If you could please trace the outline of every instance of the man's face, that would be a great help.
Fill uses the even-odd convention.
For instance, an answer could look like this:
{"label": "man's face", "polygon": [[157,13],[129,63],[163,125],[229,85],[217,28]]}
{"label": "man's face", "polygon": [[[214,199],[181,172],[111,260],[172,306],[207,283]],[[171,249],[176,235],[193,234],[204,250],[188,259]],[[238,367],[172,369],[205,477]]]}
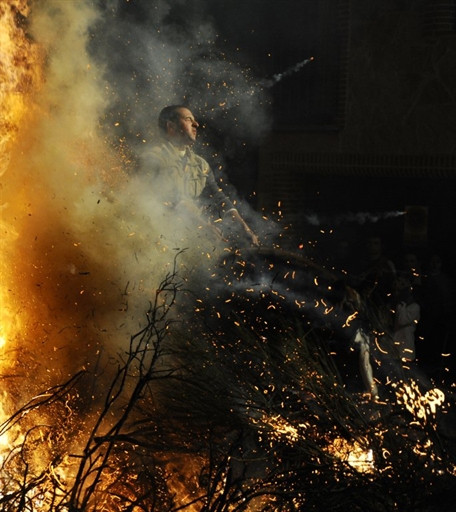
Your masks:
{"label": "man's face", "polygon": [[190,145],[194,143],[196,139],[197,135],[197,129],[199,126],[192,113],[189,109],[185,108],[178,108],[177,113],[178,117],[176,121],[172,123],[171,134],[174,140],[180,144],[185,145]]}
{"label": "man's face", "polygon": [[367,251],[368,255],[372,258],[376,258],[380,256],[382,253],[382,243],[380,238],[376,237],[370,237],[367,241]]}

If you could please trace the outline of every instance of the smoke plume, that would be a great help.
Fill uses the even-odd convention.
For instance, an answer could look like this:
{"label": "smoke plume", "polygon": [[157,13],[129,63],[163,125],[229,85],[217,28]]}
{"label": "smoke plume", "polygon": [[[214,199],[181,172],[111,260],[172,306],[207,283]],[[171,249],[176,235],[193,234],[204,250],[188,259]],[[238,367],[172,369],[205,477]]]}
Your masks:
{"label": "smoke plume", "polygon": [[343,223],[355,223],[361,225],[371,223],[376,223],[380,221],[405,215],[406,211],[390,211],[388,212],[348,212],[344,214],[337,214],[333,216],[317,214],[315,213],[306,215],[306,219],[309,224],[316,226],[326,225],[337,226]]}
{"label": "smoke plume", "polygon": [[271,79],[264,80],[260,83],[266,87],[271,87],[273,86],[285,78],[292,75],[297,72],[306,65],[313,61],[314,57],[309,58],[305,59],[288,68],[284,72],[274,74]]}
{"label": "smoke plume", "polygon": [[[22,375],[41,375],[45,384],[57,383],[81,368],[91,368],[101,355],[117,353],[130,335],[140,329],[152,295],[163,276],[171,271],[178,253],[178,270],[187,284],[197,272],[210,272],[200,263],[215,260],[219,245],[178,212],[173,220],[164,212],[158,192],[148,180],[140,164],[142,151],[156,140],[155,120],[161,107],[171,103],[188,103],[203,123],[218,123],[221,129],[231,126],[225,137],[237,130],[240,137],[259,137],[264,130],[266,117],[252,93],[247,74],[226,60],[214,44],[216,36],[208,21],[190,16],[183,3],[150,2],[134,13],[126,3],[48,0],[35,2],[32,9],[18,3],[27,22],[16,30],[26,34],[29,55],[37,49],[43,57],[41,67],[43,79],[27,89],[28,114],[21,120],[2,183],[2,225],[6,234],[3,255],[5,262],[12,262],[3,273],[2,286],[7,290],[2,323],[16,324],[8,343]],[[32,392],[35,385],[42,387],[41,379],[29,379],[30,391],[17,386],[16,393]],[[202,150],[216,158],[217,150],[208,143]],[[179,18],[175,12],[178,6],[188,17]]]}

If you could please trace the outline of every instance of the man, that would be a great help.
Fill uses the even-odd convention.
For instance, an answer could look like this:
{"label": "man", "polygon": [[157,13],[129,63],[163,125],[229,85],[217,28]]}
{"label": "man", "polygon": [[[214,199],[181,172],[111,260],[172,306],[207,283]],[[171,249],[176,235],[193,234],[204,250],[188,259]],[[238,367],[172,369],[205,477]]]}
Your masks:
{"label": "man", "polygon": [[394,281],[396,277],[396,269],[394,264],[384,253],[384,248],[382,238],[376,234],[370,234],[365,241],[365,258],[361,265],[362,272],[357,277],[358,282],[356,286],[362,295],[371,299],[377,306],[386,306],[393,290]]}
{"label": "man", "polygon": [[415,299],[412,286],[412,275],[408,272],[403,272],[397,275],[395,283],[395,288],[393,296],[394,304],[394,313],[393,340],[403,361],[414,361],[416,356],[415,343],[415,333],[417,325],[420,319],[421,311],[420,306]]}
{"label": "man", "polygon": [[[158,123],[160,132],[163,137],[163,142],[151,149],[146,156],[146,165],[152,174],[154,185],[160,197],[167,206],[182,214],[201,220],[201,215],[206,214],[207,226],[220,236],[236,227],[240,228],[239,232],[247,237],[250,243],[255,246],[259,245],[258,237],[250,228],[229,199],[218,186],[208,163],[201,157],[195,154],[192,147],[196,140],[199,124],[194,117],[191,111],[184,105],[172,105],[164,108],[159,114]],[[222,226],[221,231],[214,222]]]}

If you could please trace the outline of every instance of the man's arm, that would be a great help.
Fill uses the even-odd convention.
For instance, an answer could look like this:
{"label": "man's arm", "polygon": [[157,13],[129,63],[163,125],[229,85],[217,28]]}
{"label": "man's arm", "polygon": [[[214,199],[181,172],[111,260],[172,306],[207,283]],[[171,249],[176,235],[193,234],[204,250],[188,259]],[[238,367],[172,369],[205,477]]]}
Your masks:
{"label": "man's arm", "polygon": [[225,218],[229,217],[231,221],[241,226],[243,230],[246,234],[250,240],[252,245],[259,246],[260,242],[258,237],[248,225],[239,213],[237,209],[233,208],[225,214]]}
{"label": "man's arm", "polygon": [[209,209],[217,214],[227,228],[226,231],[233,232],[240,228],[243,234],[247,235],[252,245],[256,246],[260,245],[258,237],[248,225],[229,198],[217,184],[214,176],[211,170],[209,170],[207,175],[206,184],[203,194],[203,199]]}

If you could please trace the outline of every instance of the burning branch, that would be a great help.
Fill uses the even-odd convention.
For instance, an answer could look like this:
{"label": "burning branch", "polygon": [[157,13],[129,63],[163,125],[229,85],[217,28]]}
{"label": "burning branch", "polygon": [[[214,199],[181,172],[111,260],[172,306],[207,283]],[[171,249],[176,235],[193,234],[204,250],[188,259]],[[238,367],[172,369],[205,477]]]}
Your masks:
{"label": "burning branch", "polygon": [[[113,451],[120,445],[137,444],[133,432],[126,436],[122,433],[139,403],[147,394],[151,381],[168,375],[172,370],[156,370],[156,363],[162,355],[164,341],[168,334],[169,322],[168,315],[175,302],[179,286],[176,282],[176,265],[174,271],[166,276],[157,289],[154,301],[147,315],[148,323],[142,330],[131,338],[129,351],[123,365],[119,367],[108,389],[104,406],[98,417],[86,443],[69,501],[69,510],[84,510],[88,509],[103,482],[106,472],[110,471]],[[114,411],[116,411],[116,418],[112,426],[107,427],[110,423]]]}
{"label": "burning branch", "polygon": [[[400,402],[392,391],[390,400],[372,402],[346,388],[329,349],[326,329],[307,322],[307,313],[297,309],[292,315],[283,298],[273,294],[253,300],[249,294],[220,293],[218,297],[187,294],[179,282],[175,269],[160,284],[147,314],[147,325],[130,339],[128,350],[122,354],[99,407],[93,402],[93,416],[78,410],[76,391],[82,388],[87,372],[35,398],[3,424],[3,435],[22,429],[2,466],[1,503],[6,511],[87,512],[116,511],[146,512],[158,507],[161,511],[220,512],[249,511],[344,510],[386,512],[397,506],[399,510],[429,511],[429,481],[435,493],[447,493],[455,476],[455,461],[446,439],[440,434],[436,420],[441,395],[429,394],[433,401],[428,407],[416,388],[412,388],[426,412],[426,421],[411,421],[419,406],[412,406],[413,397],[406,398],[407,387],[402,385]],[[410,485],[419,477],[424,489],[409,496]],[[180,315],[169,315],[178,302]],[[384,508],[372,508],[371,503],[385,503]],[[40,459],[32,456],[41,444]],[[55,426],[55,411],[62,420]],[[82,446],[73,443],[79,436]],[[177,301],[183,293],[185,301]]]}

